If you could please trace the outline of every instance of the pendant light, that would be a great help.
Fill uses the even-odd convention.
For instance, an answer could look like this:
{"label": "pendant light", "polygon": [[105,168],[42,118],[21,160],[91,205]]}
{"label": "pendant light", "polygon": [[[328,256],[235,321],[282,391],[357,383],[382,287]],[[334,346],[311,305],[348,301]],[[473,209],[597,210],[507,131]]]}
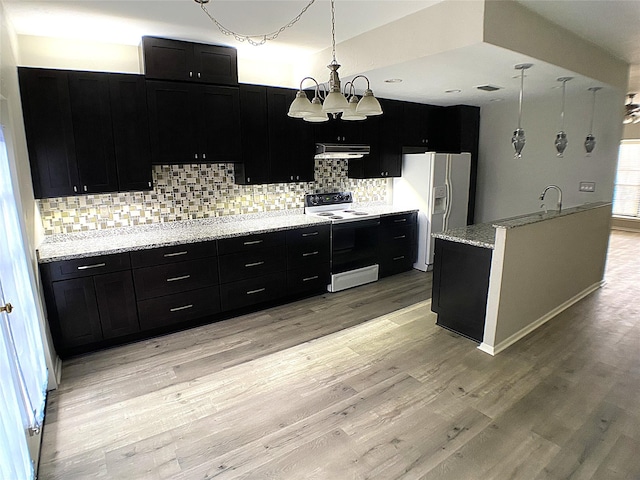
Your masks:
{"label": "pendant light", "polygon": [[588,157],[594,149],[596,144],[596,140],[593,134],[593,127],[595,108],[596,92],[603,87],[591,87],[587,89],[593,93],[592,100],[592,106],[589,133],[585,139],[584,146]]}
{"label": "pendant light", "polygon": [[521,71],[521,82],[519,98],[519,105],[518,126],[513,135],[512,141],[515,151],[514,158],[521,158],[521,153],[525,145],[526,140],[524,131],[521,127],[522,111],[523,97],[524,75],[525,70],[531,68],[534,64],[527,63],[519,64],[514,66],[514,68]]}
{"label": "pendant light", "polygon": [[[306,77],[301,81],[299,90],[288,111],[288,116],[296,118],[302,118],[306,121],[322,121],[317,111],[317,105],[321,105],[321,110],[325,117],[330,113],[335,119],[342,113],[345,120],[357,120],[383,113],[380,104],[373,94],[367,77],[358,74],[350,83],[352,88],[356,79],[362,78],[366,80],[367,86],[362,98],[358,100],[355,94],[351,93],[346,96],[341,91],[341,86],[338,71],[341,65],[336,61],[335,44],[335,9],[334,0],[331,0],[332,50],[332,61],[327,67],[330,71],[328,86],[328,93],[321,98],[317,81],[311,77]],[[310,79],[316,83],[316,95],[311,103],[302,89],[304,81]],[[309,104],[315,103],[316,107],[313,114],[309,112]]]}
{"label": "pendant light", "polygon": [[562,83],[562,97],[561,118],[561,122],[560,129],[556,135],[556,138],[554,144],[557,151],[557,156],[561,158],[563,157],[563,154],[568,144],[567,136],[564,130],[565,101],[566,87],[566,83],[574,77],[560,77],[556,80]]}

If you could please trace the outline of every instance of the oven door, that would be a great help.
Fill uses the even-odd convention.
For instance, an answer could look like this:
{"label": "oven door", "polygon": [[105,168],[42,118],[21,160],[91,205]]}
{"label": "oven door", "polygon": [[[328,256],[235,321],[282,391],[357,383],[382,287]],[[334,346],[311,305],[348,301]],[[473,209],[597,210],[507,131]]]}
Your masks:
{"label": "oven door", "polygon": [[336,223],[332,224],[332,274],[340,273],[376,264],[377,262],[377,256],[378,234],[380,222],[379,218],[374,218],[365,220],[357,220],[352,222]]}

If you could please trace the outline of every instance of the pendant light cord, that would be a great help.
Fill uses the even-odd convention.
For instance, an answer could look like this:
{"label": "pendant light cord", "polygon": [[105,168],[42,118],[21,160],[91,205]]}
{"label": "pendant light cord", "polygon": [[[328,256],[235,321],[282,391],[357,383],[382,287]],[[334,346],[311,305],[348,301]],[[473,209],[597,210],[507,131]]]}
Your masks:
{"label": "pendant light cord", "polygon": [[521,71],[521,84],[519,98],[519,110],[518,125],[518,129],[521,129],[522,106],[523,102],[523,96],[524,74],[524,68],[522,68]]}
{"label": "pendant light cord", "polygon": [[566,84],[567,80],[563,80],[562,85],[562,100],[561,121],[561,126],[560,130],[564,132],[564,123],[565,103],[565,94]]}
{"label": "pendant light cord", "polygon": [[592,107],[590,125],[589,134],[593,133],[593,125],[595,110],[595,105],[596,95],[597,89],[595,88],[591,90],[593,94],[592,103]]}
{"label": "pendant light cord", "polygon": [[[300,20],[302,16],[315,1],[316,0],[310,0],[306,6],[302,10],[299,14],[286,24],[277,30],[264,34],[248,35],[235,32],[232,30],[225,27],[206,9],[205,4],[209,2],[209,0],[194,0],[204,12],[223,34],[234,37],[238,42],[246,42],[254,46],[260,46],[266,43],[266,41],[275,39],[285,30],[291,27]],[[335,60],[335,41],[334,43],[334,62]],[[332,9],[333,7],[333,0],[332,1]]]}

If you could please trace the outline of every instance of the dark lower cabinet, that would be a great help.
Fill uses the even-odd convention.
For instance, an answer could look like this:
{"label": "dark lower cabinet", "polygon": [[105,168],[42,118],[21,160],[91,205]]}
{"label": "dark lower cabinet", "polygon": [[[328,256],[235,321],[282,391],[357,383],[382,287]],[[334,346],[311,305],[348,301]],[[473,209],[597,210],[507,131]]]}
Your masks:
{"label": "dark lower cabinet", "polygon": [[93,277],[103,338],[108,339],[120,337],[138,332],[140,328],[135,304],[136,300],[133,287],[133,283],[130,271],[122,271]]}
{"label": "dark lower cabinet", "polygon": [[286,291],[288,295],[307,294],[326,291],[327,286],[330,282],[331,238],[331,225],[315,225],[287,231],[287,280]]}
{"label": "dark lower cabinet", "polygon": [[411,270],[416,259],[417,247],[417,212],[406,213],[381,217],[381,223],[379,231],[378,251],[379,276],[384,277]]}
{"label": "dark lower cabinet", "polygon": [[266,302],[275,300],[284,296],[286,281],[286,275],[284,271],[274,273],[253,278],[222,284],[220,287],[221,302],[223,310],[227,311],[247,307]]}
{"label": "dark lower cabinet", "polygon": [[183,324],[189,321],[210,316],[220,312],[220,301],[219,288],[211,287],[162,296],[138,302],[138,307],[141,329],[148,331],[152,331],[162,328]]}
{"label": "dark lower cabinet", "polygon": [[477,342],[482,342],[483,338],[492,251],[491,249],[440,239],[436,239],[435,244],[432,296],[432,311],[438,314],[437,324]]}

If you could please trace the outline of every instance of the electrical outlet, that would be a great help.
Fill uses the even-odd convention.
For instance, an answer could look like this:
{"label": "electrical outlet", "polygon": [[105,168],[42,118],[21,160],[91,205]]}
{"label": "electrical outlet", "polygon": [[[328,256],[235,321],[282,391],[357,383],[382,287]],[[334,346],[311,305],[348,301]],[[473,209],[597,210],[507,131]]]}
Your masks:
{"label": "electrical outlet", "polygon": [[580,182],[579,185],[579,191],[584,192],[595,192],[595,182]]}

